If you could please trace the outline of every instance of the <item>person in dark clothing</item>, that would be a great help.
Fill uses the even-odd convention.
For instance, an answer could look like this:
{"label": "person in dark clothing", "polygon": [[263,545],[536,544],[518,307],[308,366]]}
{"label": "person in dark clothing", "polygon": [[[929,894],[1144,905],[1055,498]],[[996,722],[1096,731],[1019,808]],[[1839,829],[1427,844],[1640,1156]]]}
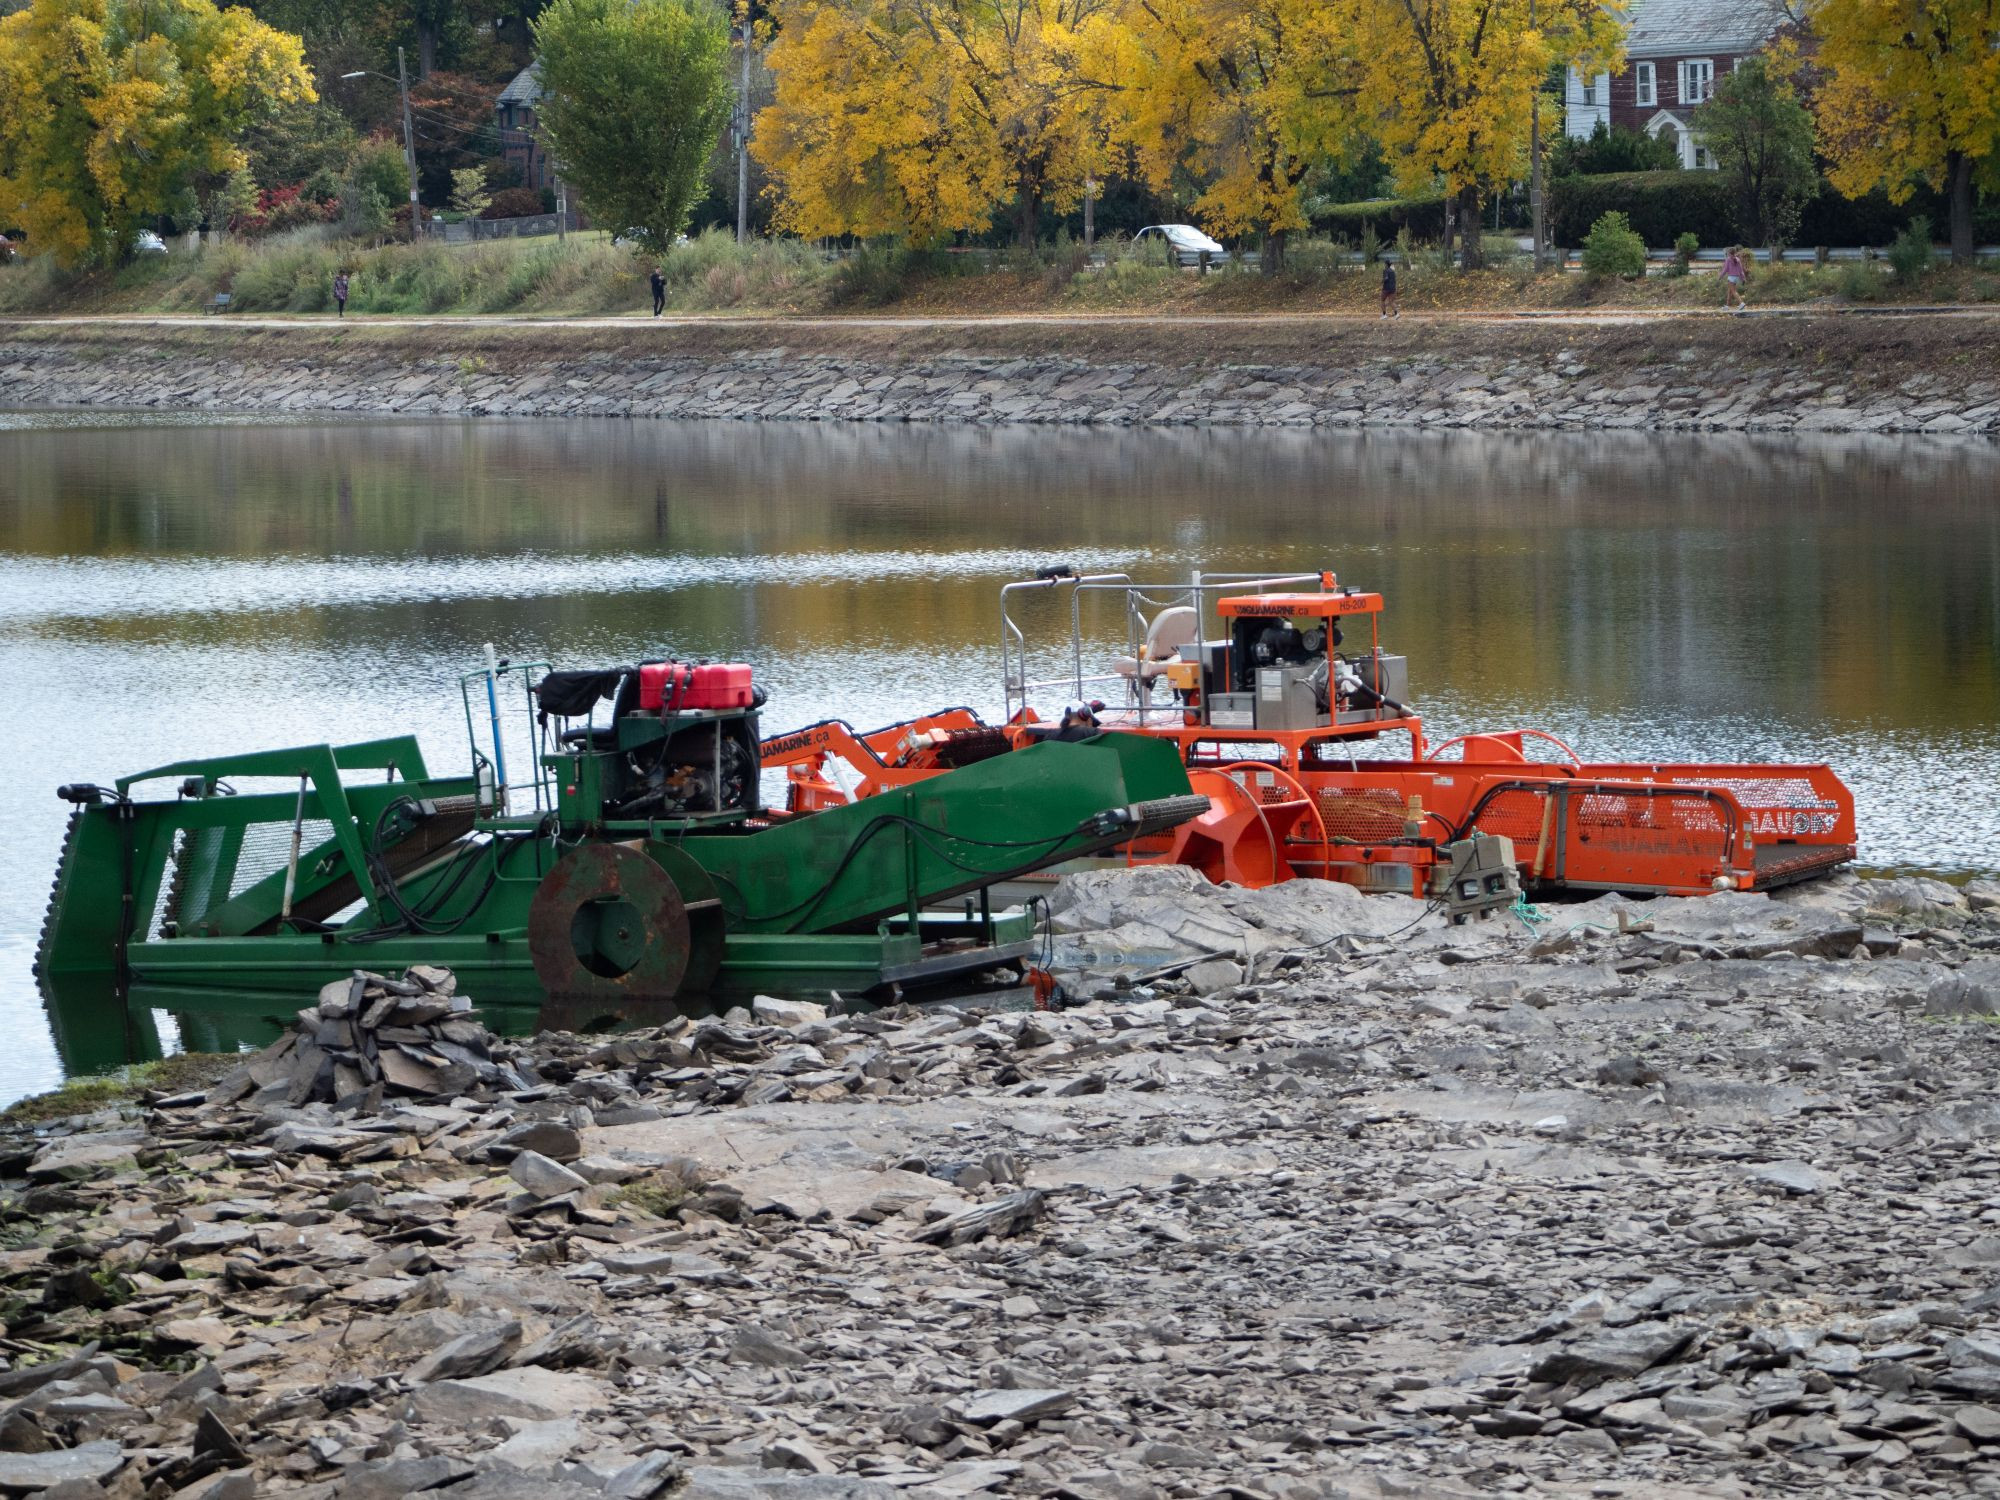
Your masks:
{"label": "person in dark clothing", "polygon": [[1078,741],[1095,737],[1102,732],[1093,705],[1077,700],[1066,707],[1060,726],[1054,738],[1061,741]]}
{"label": "person in dark clothing", "polygon": [[349,278],[343,270],[333,278],[332,291],[337,307],[337,316],[344,317],[345,306],[349,296]]}
{"label": "person in dark clothing", "polygon": [[666,285],[663,268],[656,266],[649,275],[653,306],[653,315],[657,317],[663,313],[666,293]]}
{"label": "person in dark clothing", "polygon": [[1401,316],[1398,301],[1397,276],[1393,258],[1385,254],[1382,260],[1381,307],[1381,316],[1385,318]]}

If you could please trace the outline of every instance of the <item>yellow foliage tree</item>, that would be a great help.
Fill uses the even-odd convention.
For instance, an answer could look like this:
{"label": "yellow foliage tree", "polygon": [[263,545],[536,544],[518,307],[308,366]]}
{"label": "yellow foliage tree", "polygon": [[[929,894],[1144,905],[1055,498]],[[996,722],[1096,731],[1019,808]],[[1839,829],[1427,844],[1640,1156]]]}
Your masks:
{"label": "yellow foliage tree", "polygon": [[272,29],[241,8],[219,9],[208,0],[34,0],[30,7],[0,20],[0,219],[26,230],[30,253],[50,253],[67,265],[128,250],[145,221],[164,215],[193,220],[200,191],[245,165],[237,140],[258,111],[315,97],[298,38]]}
{"label": "yellow foliage tree", "polygon": [[1622,67],[1622,4],[1605,5],[1596,0],[1349,0],[1354,6],[1358,54],[1367,65],[1363,99],[1405,192],[1418,192],[1439,184],[1455,202],[1463,265],[1480,265],[1480,208],[1484,187],[1524,176],[1532,100],[1554,66],[1571,63],[1591,72]]}
{"label": "yellow foliage tree", "polygon": [[1991,178],[2000,164],[2000,4],[1993,0],[1823,0],[1811,16],[1820,44],[1815,63],[1828,74],[1815,100],[1820,146],[1829,160],[1829,179],[1851,198],[1882,185],[1895,202],[1904,202],[1919,183],[1948,193],[1953,263],[1970,264],[1974,260],[1973,197],[1975,174]]}
{"label": "yellow foliage tree", "polygon": [[751,150],[771,175],[779,227],[807,236],[898,234],[924,245],[985,227],[1011,201],[1021,243],[1033,243],[1043,205],[1065,208],[1078,201],[1086,175],[1102,168],[1106,135],[1102,105],[1119,40],[1112,0],[778,0],[773,12],[777,32],[766,59],[775,77],[775,102],[758,116]]}
{"label": "yellow foliage tree", "polygon": [[1355,101],[1362,78],[1352,42],[1351,16],[1341,6],[1318,0],[1137,0],[1131,13],[1133,81],[1120,110],[1124,139],[1150,184],[1164,192],[1183,170],[1201,185],[1191,208],[1213,234],[1259,234],[1265,270],[1281,269],[1286,235],[1307,225],[1301,186],[1314,170],[1344,159],[1356,138]]}

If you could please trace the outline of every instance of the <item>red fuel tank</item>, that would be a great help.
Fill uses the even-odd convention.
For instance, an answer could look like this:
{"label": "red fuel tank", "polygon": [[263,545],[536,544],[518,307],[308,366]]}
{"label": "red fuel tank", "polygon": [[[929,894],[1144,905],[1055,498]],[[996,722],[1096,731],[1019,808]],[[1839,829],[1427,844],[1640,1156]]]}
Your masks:
{"label": "red fuel tank", "polygon": [[739,663],[700,664],[692,668],[692,681],[679,706],[712,710],[746,708],[752,705],[752,669],[750,665]]}
{"label": "red fuel tank", "polygon": [[639,708],[656,713],[669,703],[676,708],[689,706],[685,700],[694,670],[690,665],[676,662],[641,663],[640,672]]}
{"label": "red fuel tank", "polygon": [[640,665],[639,707],[646,711],[702,709],[719,710],[750,707],[752,703],[752,669],[748,664],[730,663],[696,665],[676,662],[654,662]]}

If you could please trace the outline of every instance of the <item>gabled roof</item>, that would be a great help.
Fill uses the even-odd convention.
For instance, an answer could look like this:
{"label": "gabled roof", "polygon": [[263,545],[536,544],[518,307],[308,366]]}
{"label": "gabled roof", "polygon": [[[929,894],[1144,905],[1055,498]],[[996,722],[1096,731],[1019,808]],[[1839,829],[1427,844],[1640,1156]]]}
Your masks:
{"label": "gabled roof", "polygon": [[541,95],[539,79],[539,66],[537,62],[524,68],[496,98],[496,107],[509,104],[532,106],[539,102]]}
{"label": "gabled roof", "polygon": [[1782,0],[1634,0],[1628,15],[1627,54],[1634,58],[1699,55],[1709,52],[1731,54],[1753,51],[1762,46],[1790,19]]}

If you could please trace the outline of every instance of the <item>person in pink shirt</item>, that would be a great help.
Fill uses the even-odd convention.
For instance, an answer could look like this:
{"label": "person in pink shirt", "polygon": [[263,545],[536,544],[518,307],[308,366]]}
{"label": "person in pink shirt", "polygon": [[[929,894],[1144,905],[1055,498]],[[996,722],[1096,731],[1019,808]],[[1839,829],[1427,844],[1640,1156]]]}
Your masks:
{"label": "person in pink shirt", "polygon": [[1734,312],[1741,312],[1747,310],[1747,301],[1742,293],[1747,277],[1746,266],[1737,247],[1731,246],[1721,268],[1726,287],[1725,307]]}

